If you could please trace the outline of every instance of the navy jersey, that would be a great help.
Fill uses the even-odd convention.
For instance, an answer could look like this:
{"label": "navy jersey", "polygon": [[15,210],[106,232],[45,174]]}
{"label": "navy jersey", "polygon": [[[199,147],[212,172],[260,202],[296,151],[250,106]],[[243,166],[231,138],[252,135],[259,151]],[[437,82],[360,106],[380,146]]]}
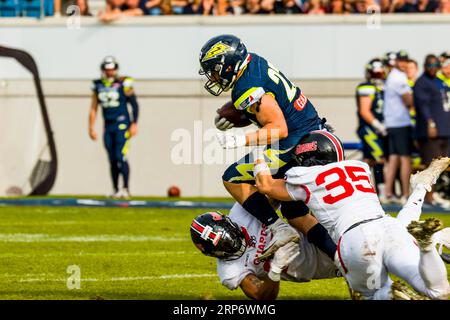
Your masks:
{"label": "navy jersey", "polygon": [[127,107],[128,97],[126,93],[133,88],[133,79],[129,77],[120,77],[111,82],[107,79],[97,79],[93,81],[92,89],[95,93],[102,108],[102,112],[105,123],[105,127],[112,126],[119,124],[124,124],[128,126],[130,122],[130,114]]}
{"label": "navy jersey", "polygon": [[262,126],[256,121],[256,117],[252,115],[249,107],[253,104],[259,101],[264,94],[269,94],[274,97],[283,113],[288,129],[289,135],[300,137],[304,136],[311,131],[319,129],[321,121],[313,105],[305,96],[300,89],[292,83],[277,69],[272,64],[256,54],[250,53],[250,59],[243,73],[238,79],[232,91],[232,100],[235,107],[239,110],[244,110],[252,121],[260,127]]}
{"label": "navy jersey", "polygon": [[384,94],[383,87],[379,84],[369,81],[367,81],[359,84],[356,90],[357,114],[359,121],[359,127],[371,126],[362,118],[359,112],[360,108],[359,101],[359,97],[364,96],[368,96],[372,98],[371,111],[375,118],[382,122],[383,120],[383,112]]}

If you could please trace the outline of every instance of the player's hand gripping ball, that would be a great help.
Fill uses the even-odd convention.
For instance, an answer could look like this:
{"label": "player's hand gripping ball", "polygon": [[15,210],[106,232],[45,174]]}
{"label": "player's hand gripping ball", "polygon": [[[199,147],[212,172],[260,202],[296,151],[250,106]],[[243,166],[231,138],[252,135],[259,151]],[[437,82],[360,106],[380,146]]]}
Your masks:
{"label": "player's hand gripping ball", "polygon": [[250,125],[251,121],[246,117],[245,113],[236,109],[231,100],[217,110],[217,114],[215,118],[215,124],[217,129],[224,131],[230,129],[234,127],[244,127]]}

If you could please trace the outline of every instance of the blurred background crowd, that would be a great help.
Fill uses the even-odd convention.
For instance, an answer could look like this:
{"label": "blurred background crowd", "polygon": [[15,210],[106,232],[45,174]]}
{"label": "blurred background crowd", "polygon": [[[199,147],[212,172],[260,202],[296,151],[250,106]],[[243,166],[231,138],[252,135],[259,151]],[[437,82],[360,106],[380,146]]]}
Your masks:
{"label": "blurred background crowd", "polygon": [[[106,0],[106,3],[102,0],[43,0],[44,15],[51,16],[72,15],[75,10],[67,10],[72,4],[79,7],[78,13],[84,16],[98,16],[103,21],[108,22],[124,16],[169,15],[210,15],[214,16],[227,15],[266,14],[304,14],[313,15],[336,14],[362,14],[374,12],[389,13],[450,13],[450,0]],[[40,16],[41,0],[0,0],[0,16]]]}
{"label": "blurred background crowd", "polygon": [[[361,141],[364,161],[373,168],[376,186],[383,204],[405,203],[410,191],[410,176],[413,171],[429,165],[433,158],[450,155],[450,51],[438,54],[429,53],[420,64],[423,72],[419,74],[419,63],[410,57],[404,50],[397,52],[387,52],[383,56],[370,59],[365,68],[365,80],[356,87],[357,112],[359,121],[357,133]],[[450,194],[448,180],[445,189],[427,193],[425,205],[450,208],[449,198]],[[448,172],[443,178],[449,180]],[[438,195],[444,195],[444,199]]]}

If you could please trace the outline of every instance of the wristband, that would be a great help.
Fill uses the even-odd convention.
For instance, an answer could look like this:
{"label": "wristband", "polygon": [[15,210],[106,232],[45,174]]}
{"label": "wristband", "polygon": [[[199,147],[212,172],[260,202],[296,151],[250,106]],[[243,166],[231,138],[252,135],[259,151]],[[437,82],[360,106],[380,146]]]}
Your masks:
{"label": "wristband", "polygon": [[279,282],[281,277],[281,274],[279,273],[275,273],[277,272],[272,271],[272,266],[271,269],[268,274],[268,276],[271,280],[275,282]]}
{"label": "wristband", "polygon": [[268,163],[258,163],[260,164],[256,164],[253,168],[253,173],[255,177],[259,174],[259,173],[268,171],[270,174],[270,170],[267,164]]}

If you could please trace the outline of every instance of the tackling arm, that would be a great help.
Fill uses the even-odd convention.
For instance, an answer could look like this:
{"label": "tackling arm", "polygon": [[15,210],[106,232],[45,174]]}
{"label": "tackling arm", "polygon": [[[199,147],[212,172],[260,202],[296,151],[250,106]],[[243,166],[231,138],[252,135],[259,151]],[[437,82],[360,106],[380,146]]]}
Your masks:
{"label": "tackling arm", "polygon": [[286,188],[286,183],[284,179],[273,179],[273,178],[267,165],[262,159],[257,159],[256,164],[253,170],[256,182],[256,186],[259,192],[265,194],[271,198],[284,201],[293,201]]}

